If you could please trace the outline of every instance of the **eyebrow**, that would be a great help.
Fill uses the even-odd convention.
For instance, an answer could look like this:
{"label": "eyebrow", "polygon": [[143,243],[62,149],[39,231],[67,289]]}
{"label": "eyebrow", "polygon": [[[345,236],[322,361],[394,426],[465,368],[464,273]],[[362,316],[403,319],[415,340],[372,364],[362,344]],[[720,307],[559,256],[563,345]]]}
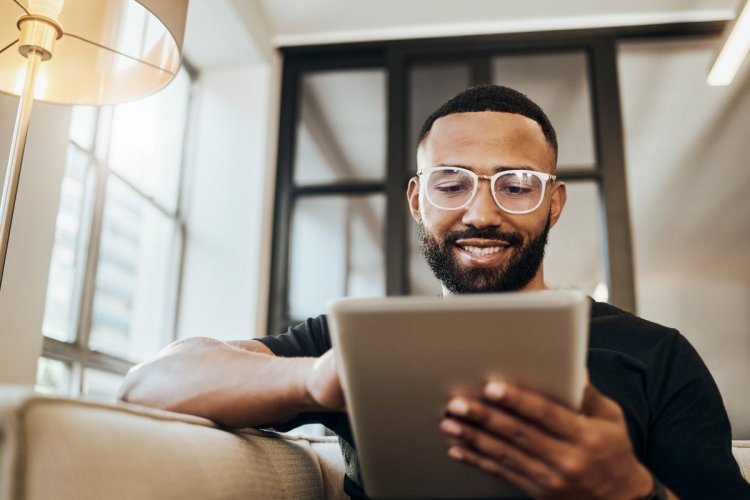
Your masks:
{"label": "eyebrow", "polygon": [[[523,170],[534,171],[538,172],[539,170],[529,166],[495,166],[491,168],[493,173],[512,170]],[[471,171],[475,171],[477,167],[468,166],[464,165],[446,164],[440,164],[433,166],[436,167],[461,168],[466,169]]]}

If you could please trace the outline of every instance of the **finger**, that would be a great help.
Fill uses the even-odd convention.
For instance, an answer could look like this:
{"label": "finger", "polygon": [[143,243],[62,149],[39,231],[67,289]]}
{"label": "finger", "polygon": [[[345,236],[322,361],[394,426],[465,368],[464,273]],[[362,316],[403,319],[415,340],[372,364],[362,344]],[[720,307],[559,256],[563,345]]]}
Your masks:
{"label": "finger", "polygon": [[585,387],[582,408],[583,415],[596,416],[610,420],[620,420],[624,418],[621,407],[614,401],[608,398],[597,389],[590,383]]}
{"label": "finger", "polygon": [[532,497],[537,498],[543,494],[543,490],[532,481],[521,473],[514,470],[501,462],[484,457],[464,446],[458,445],[454,445],[449,448],[448,453],[449,457],[456,460],[477,468],[491,475],[499,477],[517,488],[526,494]]}
{"label": "finger", "polygon": [[510,414],[505,410],[472,398],[462,397],[457,397],[450,400],[447,407],[448,415],[453,417],[457,420],[468,423],[508,442],[547,463],[552,463],[553,458],[569,451],[570,445],[557,437],[549,434],[516,415]]}
{"label": "finger", "polygon": [[485,398],[492,403],[503,407],[538,425],[547,431],[558,436],[572,439],[579,433],[581,422],[581,416],[576,412],[534,391],[529,390],[501,381],[490,381],[485,385],[483,393]]}
{"label": "finger", "polygon": [[499,462],[508,467],[537,482],[547,482],[546,479],[554,475],[552,469],[536,457],[528,454],[504,440],[481,429],[452,418],[446,418],[441,421],[440,428],[448,436],[457,440],[474,451],[478,454]]}

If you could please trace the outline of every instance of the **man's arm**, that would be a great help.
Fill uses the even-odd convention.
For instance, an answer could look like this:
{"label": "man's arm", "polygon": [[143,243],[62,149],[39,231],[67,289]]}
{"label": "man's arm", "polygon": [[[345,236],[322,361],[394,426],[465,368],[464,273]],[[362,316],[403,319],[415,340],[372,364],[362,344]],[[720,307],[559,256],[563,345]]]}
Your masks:
{"label": "man's arm", "polygon": [[332,350],[319,358],[283,358],[274,356],[268,347],[257,341],[223,342],[207,338],[192,338],[174,342],[151,360],[136,366],[129,371],[117,397],[122,401],[204,417],[212,420],[223,426],[236,428],[285,422],[305,412],[343,409],[343,400]]}

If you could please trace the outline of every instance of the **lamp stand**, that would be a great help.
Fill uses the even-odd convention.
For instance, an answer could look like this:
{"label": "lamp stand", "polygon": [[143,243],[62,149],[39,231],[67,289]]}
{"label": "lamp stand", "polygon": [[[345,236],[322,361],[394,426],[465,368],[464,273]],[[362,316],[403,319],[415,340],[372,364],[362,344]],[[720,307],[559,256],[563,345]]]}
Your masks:
{"label": "lamp stand", "polygon": [[40,51],[33,50],[28,52],[24,88],[20,98],[8,163],[0,207],[0,287],[1,287],[7,253],[12,220],[20,177],[22,161],[26,142],[32,106],[34,99],[34,94],[37,72],[43,55]]}
{"label": "lamp stand", "polygon": [[63,31],[59,22],[55,19],[36,14],[20,16],[17,22],[19,32],[19,53],[27,59],[23,91],[21,93],[2,196],[0,203],[0,288],[1,288],[8,248],[12,221],[15,205],[32,106],[34,99],[37,75],[40,63],[51,59],[55,41],[63,36]]}

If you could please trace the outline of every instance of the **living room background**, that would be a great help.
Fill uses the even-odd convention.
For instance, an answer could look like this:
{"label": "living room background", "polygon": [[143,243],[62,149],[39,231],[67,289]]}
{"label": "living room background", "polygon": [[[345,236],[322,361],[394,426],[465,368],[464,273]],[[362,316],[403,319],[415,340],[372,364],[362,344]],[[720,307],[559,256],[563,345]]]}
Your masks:
{"label": "living room background", "polygon": [[[745,132],[750,100],[747,63],[730,88],[709,88],[704,76],[718,42],[716,24],[711,33],[676,39],[662,36],[644,40],[629,39],[618,42],[618,69],[624,132],[625,160],[633,240],[634,286],[639,315],[678,328],[698,348],[716,378],[726,402],[737,438],[750,438],[750,404],[745,395],[750,378],[750,316],[747,305],[750,301],[750,233],[750,203],[746,195],[750,172],[744,165],[750,152]],[[273,47],[413,37],[480,34],[483,19],[475,19],[462,31],[423,26],[439,14],[404,10],[399,16],[404,25],[376,31],[365,28],[383,17],[376,11],[338,26],[336,16],[321,17],[298,2],[268,0],[207,2],[196,0],[190,5],[185,52],[196,69],[196,94],[192,105],[186,153],[183,221],[185,228],[183,269],[173,282],[180,291],[171,326],[163,326],[158,338],[165,343],[175,331],[177,338],[200,335],[226,339],[248,338],[269,333],[268,317],[277,145],[282,63]],[[39,104],[34,111],[6,273],[0,293],[0,373],[3,382],[32,383],[43,347],[43,324],[55,231],[69,141],[71,108]],[[736,2],[707,0],[693,3],[695,10],[685,14],[678,2],[631,2],[608,18],[612,23],[691,22],[724,24]],[[503,18],[530,31],[572,26],[567,14],[584,20],[585,10],[549,13],[549,18],[518,20],[512,16],[529,15],[519,3],[503,13]],[[6,157],[16,105],[15,99],[0,95],[0,156]],[[471,13],[456,13],[456,26],[465,21]]]}

